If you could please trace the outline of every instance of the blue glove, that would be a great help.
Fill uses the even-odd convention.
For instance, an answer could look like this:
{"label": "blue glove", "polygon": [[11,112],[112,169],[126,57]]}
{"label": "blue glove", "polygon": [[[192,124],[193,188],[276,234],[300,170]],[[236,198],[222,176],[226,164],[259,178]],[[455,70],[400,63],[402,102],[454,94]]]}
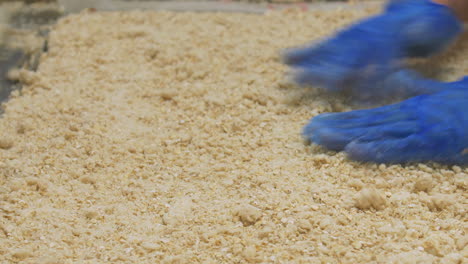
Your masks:
{"label": "blue glove", "polygon": [[340,151],[344,150],[352,160],[368,162],[389,163],[421,162],[432,161],[443,163],[462,164],[468,164],[468,76],[462,80],[454,83],[446,84],[446,88],[441,92],[430,95],[422,95],[408,99],[400,103],[367,110],[358,110],[341,113],[329,113],[316,116],[311,121],[304,129],[303,136],[312,142],[332,150]]}
{"label": "blue glove", "polygon": [[[301,85],[315,85],[331,91],[349,91],[353,93],[363,91],[364,87],[370,91],[381,90],[380,93],[391,94],[401,81],[394,78],[389,79],[383,87],[371,83],[382,76],[387,76],[401,68],[402,59],[412,57],[426,57],[442,51],[446,47],[462,32],[463,28],[462,24],[448,7],[425,0],[394,0],[389,2],[385,10],[379,15],[371,17],[349,27],[323,42],[303,48],[287,50],[283,57],[284,62],[295,69],[294,81]],[[405,75],[412,78],[410,73]],[[425,93],[422,90],[419,94]],[[413,77],[418,80],[418,76]]]}
{"label": "blue glove", "polygon": [[458,85],[461,82],[454,82],[449,84],[424,78],[415,71],[397,68],[393,69],[382,67],[374,67],[373,73],[361,74],[360,77],[352,81],[348,81],[345,92],[355,101],[369,105],[370,102],[389,100],[403,99],[423,94],[430,94],[439,92],[449,87]]}

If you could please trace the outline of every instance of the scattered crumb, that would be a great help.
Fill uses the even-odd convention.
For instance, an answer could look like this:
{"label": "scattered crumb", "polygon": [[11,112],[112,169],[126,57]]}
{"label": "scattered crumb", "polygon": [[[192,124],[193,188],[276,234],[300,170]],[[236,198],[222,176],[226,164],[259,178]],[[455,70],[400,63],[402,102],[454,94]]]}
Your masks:
{"label": "scattered crumb", "polygon": [[387,205],[385,197],[381,192],[374,188],[365,188],[360,191],[355,200],[355,206],[360,209],[365,210],[373,208],[373,209],[380,210],[384,209]]}
{"label": "scattered crumb", "polygon": [[80,178],[80,180],[82,183],[89,184],[94,184],[96,183],[96,179],[90,176],[84,176]]}
{"label": "scattered crumb", "polygon": [[12,254],[13,258],[15,258],[19,260],[23,260],[32,256],[32,254],[30,250],[22,249],[17,249],[19,250],[15,250]]}
{"label": "scattered crumb", "polygon": [[86,209],[84,213],[85,217],[89,219],[93,219],[98,217],[98,215],[99,215],[97,211],[93,209]]}
{"label": "scattered crumb", "polygon": [[8,71],[6,75],[7,79],[11,81],[20,81],[21,72],[20,69],[12,69]]}
{"label": "scattered crumb", "polygon": [[160,249],[160,245],[159,245],[155,243],[147,242],[143,242],[141,246],[142,246],[142,248],[146,250],[148,252],[152,252],[158,250],[156,249]]}
{"label": "scattered crumb", "polygon": [[6,150],[12,148],[14,144],[12,139],[8,138],[0,138],[0,149],[2,149]]}
{"label": "scattered crumb", "polygon": [[239,207],[236,213],[240,220],[245,226],[254,224],[261,218],[262,214],[261,210],[251,205],[247,204]]}
{"label": "scattered crumb", "polygon": [[416,181],[414,185],[414,191],[417,192],[423,191],[424,192],[429,192],[432,190],[433,186],[433,180],[431,175],[425,175],[416,180]]}
{"label": "scattered crumb", "polygon": [[427,206],[428,206],[430,210],[436,210],[438,211],[447,209],[449,206],[453,205],[453,197],[450,195],[436,194],[438,195],[435,195],[431,196],[427,202]]}
{"label": "scattered crumb", "polygon": [[181,197],[171,205],[169,205],[169,211],[163,217],[163,223],[167,225],[176,225],[189,219],[192,212],[193,207],[193,203],[191,198],[189,197]]}

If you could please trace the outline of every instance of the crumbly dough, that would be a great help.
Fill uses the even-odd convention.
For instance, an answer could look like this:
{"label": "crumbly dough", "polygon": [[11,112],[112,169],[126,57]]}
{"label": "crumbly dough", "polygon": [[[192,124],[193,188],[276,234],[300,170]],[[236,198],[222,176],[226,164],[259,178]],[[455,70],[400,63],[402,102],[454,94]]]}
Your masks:
{"label": "crumbly dough", "polygon": [[[37,72],[22,71],[16,74],[24,84],[22,91],[16,91],[5,105],[0,124],[0,263],[366,263],[468,263],[467,182],[468,169],[456,166],[450,167],[434,164],[402,166],[363,164],[350,161],[341,153],[328,152],[318,147],[305,145],[299,132],[311,117],[323,112],[351,110],[344,99],[313,89],[301,89],[284,83],[285,68],[277,58],[281,49],[323,38],[342,26],[376,10],[344,10],[316,11],[286,10],[259,15],[247,14],[149,12],[144,11],[101,13],[86,12],[61,19],[50,34],[49,52],[43,55]],[[435,59],[446,79],[454,79],[468,72],[468,49],[466,40],[458,45],[458,50]]]}

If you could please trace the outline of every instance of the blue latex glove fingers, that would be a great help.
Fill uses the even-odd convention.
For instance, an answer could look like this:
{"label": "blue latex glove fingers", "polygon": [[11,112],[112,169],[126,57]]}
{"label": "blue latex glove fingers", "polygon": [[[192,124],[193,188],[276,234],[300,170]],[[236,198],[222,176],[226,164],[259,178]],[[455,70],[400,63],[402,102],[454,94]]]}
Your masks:
{"label": "blue latex glove fingers", "polygon": [[344,150],[351,159],[368,162],[391,163],[417,162],[434,161],[444,163],[468,164],[468,107],[468,85],[460,85],[432,95],[425,95],[412,98],[397,104],[372,109],[320,115],[314,118],[304,129],[304,136],[312,142],[333,150]]}
{"label": "blue latex glove fingers", "polygon": [[328,113],[319,115],[313,118],[309,124],[304,127],[303,136],[315,144],[321,145],[331,150],[340,151],[344,149],[349,143],[376,129],[373,133],[377,133],[382,129],[389,130],[388,124],[393,124],[407,118],[406,114],[396,115],[394,114],[399,105],[391,105],[367,110],[358,110],[341,113]]}
{"label": "blue latex glove fingers", "polygon": [[[431,161],[452,164],[468,164],[468,154],[464,154],[464,150],[460,150],[456,153],[452,151],[444,151],[443,153],[439,153],[437,147],[430,143],[430,139],[418,134],[414,134],[407,137],[393,138],[390,137],[386,139],[371,141],[358,140],[352,142],[346,146],[345,151],[350,159],[363,162],[387,163],[388,164],[415,162],[424,162]],[[438,129],[439,132],[443,132],[443,129]],[[432,133],[437,133],[433,129]]]}
{"label": "blue latex glove fingers", "polygon": [[373,74],[367,76],[361,75],[361,78],[357,80],[347,82],[347,87],[343,89],[349,92],[352,98],[361,102],[377,101],[385,99],[404,99],[423,94],[431,94],[439,92],[449,88],[461,86],[466,86],[468,78],[463,79],[455,82],[445,83],[424,78],[414,71],[402,69],[390,69],[383,67],[385,68],[376,68]]}
{"label": "blue latex glove fingers", "polygon": [[288,50],[283,54],[283,62],[293,68],[293,81],[300,85],[315,85],[331,91],[342,91],[355,79],[359,80],[363,76],[369,75],[373,65],[385,65],[385,67],[394,67],[392,65],[400,64],[395,59],[402,56],[397,54],[397,44],[391,34],[374,32],[368,32],[371,25],[377,25],[384,26],[385,20],[379,17],[374,17],[355,25],[348,29],[339,33],[334,37],[327,40],[317,45],[312,45],[308,47]]}
{"label": "blue latex glove fingers", "polygon": [[[383,134],[370,136],[366,135],[350,143],[345,147],[345,151],[350,159],[365,162],[388,163],[426,162],[429,161],[452,164],[468,164],[468,157],[466,141],[459,142],[465,146],[455,144],[460,140],[451,139],[454,135],[453,130],[457,130],[456,126],[450,127],[445,127],[441,125],[431,127],[429,131],[424,131],[420,128],[413,133],[406,136],[390,137]],[[468,128],[468,124],[464,125]]]}
{"label": "blue latex glove fingers", "polygon": [[360,74],[357,74],[358,71],[348,68],[337,66],[332,66],[327,69],[323,67],[312,67],[305,69],[301,69],[293,71],[291,75],[293,82],[301,86],[306,86],[310,84],[313,84],[326,89],[331,92],[339,92],[347,90],[355,86],[347,86],[347,83],[351,83],[351,78]]}
{"label": "blue latex glove fingers", "polygon": [[402,47],[405,51],[405,56],[412,57],[426,57],[438,53],[447,47],[463,30],[463,25],[456,17],[452,10],[446,6],[425,0],[390,0],[386,9],[387,13],[407,13],[413,17],[407,17],[407,23],[400,30],[400,35]]}
{"label": "blue latex glove fingers", "polygon": [[[383,95],[395,90],[399,83],[406,83],[410,79],[419,79],[414,73],[394,75],[386,81],[381,81],[385,77],[401,68],[401,59],[409,57],[423,57],[431,55],[440,51],[455,39],[462,31],[462,26],[450,9],[445,6],[434,3],[428,0],[393,0],[388,6],[385,12],[379,15],[363,20],[344,29],[331,38],[304,48],[290,49],[283,55],[284,62],[293,68],[293,80],[300,85],[313,85],[324,88],[330,91],[340,91],[349,90],[356,94],[363,92],[370,94],[375,93],[383,86]],[[411,90],[418,90],[410,85],[405,85]],[[376,81],[380,81],[380,85],[374,85]],[[415,92],[420,94],[425,92]]]}

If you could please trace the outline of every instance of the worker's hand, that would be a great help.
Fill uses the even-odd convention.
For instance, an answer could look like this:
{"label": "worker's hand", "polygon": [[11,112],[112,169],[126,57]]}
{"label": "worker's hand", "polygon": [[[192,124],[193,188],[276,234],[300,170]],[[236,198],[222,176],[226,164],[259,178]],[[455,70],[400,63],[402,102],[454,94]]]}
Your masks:
{"label": "worker's hand", "polygon": [[468,164],[468,76],[461,81],[456,83],[448,84],[444,91],[430,95],[421,95],[404,101],[400,103],[367,110],[359,110],[341,113],[329,113],[316,116],[311,121],[304,129],[303,134],[305,138],[314,143],[336,151],[344,150],[351,159],[366,162],[391,163],[419,162],[432,161],[446,163]]}
{"label": "worker's hand", "polygon": [[441,51],[461,33],[463,28],[461,23],[448,7],[425,0],[392,0],[381,14],[364,20],[341,31],[331,38],[304,48],[286,50],[283,57],[285,63],[294,68],[293,78],[298,84],[305,85],[309,84],[319,86],[331,91],[344,91],[361,92],[361,86],[371,90],[380,89],[390,89],[381,92],[390,94],[395,87],[392,78],[383,88],[372,84],[374,80],[399,70],[402,65],[402,59],[410,57],[426,57]]}
{"label": "worker's hand", "polygon": [[347,81],[346,92],[349,97],[362,104],[372,105],[375,101],[403,99],[423,94],[431,94],[436,93],[464,82],[462,81],[450,83],[445,83],[429,79],[423,77],[415,71],[399,68],[392,69],[385,67],[374,67],[372,72],[362,73],[359,77],[352,81]]}

